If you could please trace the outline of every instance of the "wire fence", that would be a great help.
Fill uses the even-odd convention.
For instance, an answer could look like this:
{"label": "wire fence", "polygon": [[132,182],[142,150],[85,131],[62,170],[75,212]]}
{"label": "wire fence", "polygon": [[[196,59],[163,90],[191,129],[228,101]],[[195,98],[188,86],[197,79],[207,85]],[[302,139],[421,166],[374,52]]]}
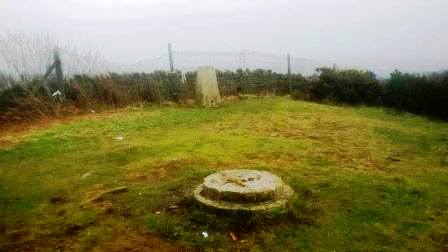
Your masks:
{"label": "wire fence", "polygon": [[[276,54],[243,50],[232,52],[215,52],[193,51],[173,51],[172,55],[173,59],[174,69],[184,72],[194,71],[200,66],[212,66],[221,71],[234,71],[238,69],[248,69],[252,70],[259,69],[270,70],[279,73],[287,73],[288,67],[287,55]],[[121,70],[123,72],[150,72],[160,70],[169,70],[169,55],[166,53],[158,57],[150,60],[145,60]],[[299,73],[305,75],[310,75],[314,73],[316,68],[323,67],[329,67],[334,64],[328,62],[303,58],[300,57],[290,56],[290,63],[291,73]]]}

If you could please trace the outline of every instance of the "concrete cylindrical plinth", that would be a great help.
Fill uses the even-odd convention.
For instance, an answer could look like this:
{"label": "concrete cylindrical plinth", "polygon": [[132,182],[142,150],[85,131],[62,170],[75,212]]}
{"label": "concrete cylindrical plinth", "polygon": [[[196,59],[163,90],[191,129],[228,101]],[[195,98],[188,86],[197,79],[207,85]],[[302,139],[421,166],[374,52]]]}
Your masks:
{"label": "concrete cylindrical plinth", "polygon": [[205,178],[203,183],[196,188],[194,195],[197,200],[209,206],[223,209],[240,210],[265,210],[281,206],[285,204],[293,194],[292,188],[284,184],[282,180],[277,176],[267,171],[249,170],[226,170],[212,174]]}

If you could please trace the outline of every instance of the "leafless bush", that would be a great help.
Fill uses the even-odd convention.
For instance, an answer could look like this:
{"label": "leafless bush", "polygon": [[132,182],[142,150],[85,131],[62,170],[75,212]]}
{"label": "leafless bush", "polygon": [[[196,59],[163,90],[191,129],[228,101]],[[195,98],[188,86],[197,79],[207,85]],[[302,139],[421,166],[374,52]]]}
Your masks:
{"label": "leafless bush", "polygon": [[17,79],[24,81],[34,79],[38,79],[43,76],[47,69],[53,62],[53,53],[56,48],[59,52],[62,62],[63,74],[67,77],[77,74],[88,74],[88,75],[108,72],[113,67],[101,59],[97,51],[86,51],[80,52],[75,47],[61,44],[47,35],[27,35],[23,33],[6,33],[0,36],[0,71]]}
{"label": "leafless bush", "polygon": [[5,72],[13,76],[18,77],[22,80],[29,80],[45,73],[47,65],[50,64],[53,47],[58,44],[47,36],[36,36],[32,37],[26,36],[22,33],[6,33],[0,37],[0,60]]}

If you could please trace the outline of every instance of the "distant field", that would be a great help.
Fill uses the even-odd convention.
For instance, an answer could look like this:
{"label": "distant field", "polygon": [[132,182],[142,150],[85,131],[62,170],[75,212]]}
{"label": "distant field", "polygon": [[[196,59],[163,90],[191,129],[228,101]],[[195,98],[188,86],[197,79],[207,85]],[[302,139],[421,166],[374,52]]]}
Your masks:
{"label": "distant field", "polygon": [[[130,109],[113,113],[93,115],[25,133],[0,146],[0,250],[63,249],[67,250],[104,251],[207,249],[239,249],[258,250],[389,251],[404,250],[427,251],[448,250],[448,123],[442,123],[407,114],[391,114],[377,108],[328,106],[282,98],[253,99],[230,102],[216,109],[189,107],[151,107]],[[221,212],[204,208],[192,199],[191,192],[202,178],[215,171],[230,168],[245,168],[269,170],[280,176],[295,189],[296,195],[287,207],[265,215]],[[126,186],[128,191],[91,200],[105,190]],[[229,232],[236,234],[237,242],[229,238]],[[207,232],[209,236],[205,239],[201,232]]]}

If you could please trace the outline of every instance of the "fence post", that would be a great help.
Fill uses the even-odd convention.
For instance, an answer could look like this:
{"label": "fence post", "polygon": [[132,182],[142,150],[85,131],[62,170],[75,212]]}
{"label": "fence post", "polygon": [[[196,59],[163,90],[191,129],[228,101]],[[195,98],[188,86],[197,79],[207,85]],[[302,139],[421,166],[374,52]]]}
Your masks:
{"label": "fence post", "polygon": [[292,88],[291,71],[291,64],[290,55],[288,52],[287,57],[287,67],[288,83],[289,92],[291,95]]}
{"label": "fence post", "polygon": [[42,84],[47,93],[48,97],[52,95],[49,87],[47,84],[47,79],[49,75],[53,72],[53,69],[55,71],[56,79],[58,83],[62,87],[63,76],[61,59],[60,58],[59,49],[55,46],[53,53],[53,57],[54,61],[48,68],[42,79]]}
{"label": "fence post", "polygon": [[240,50],[238,55],[238,59],[240,67],[243,71],[243,73],[246,69],[246,62],[247,52],[243,50]]}
{"label": "fence post", "polygon": [[62,83],[63,79],[62,65],[61,62],[59,51],[60,50],[56,47],[54,50],[54,64],[55,68],[56,78],[59,83]]}
{"label": "fence post", "polygon": [[168,50],[169,60],[170,68],[170,72],[174,72],[173,56],[172,53],[171,43],[168,43]]}

